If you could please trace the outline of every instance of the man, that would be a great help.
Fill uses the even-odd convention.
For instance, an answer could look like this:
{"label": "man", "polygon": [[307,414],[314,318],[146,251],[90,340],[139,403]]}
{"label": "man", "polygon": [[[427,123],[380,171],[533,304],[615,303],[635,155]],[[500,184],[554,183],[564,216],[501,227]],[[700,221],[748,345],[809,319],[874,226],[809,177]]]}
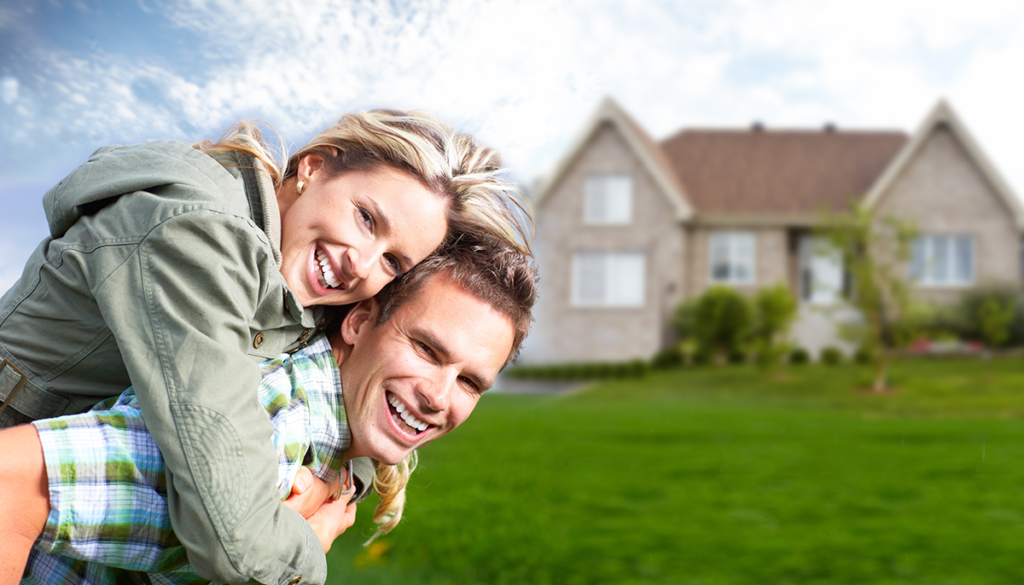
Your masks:
{"label": "man", "polygon": [[[483,391],[490,387],[500,370],[514,358],[528,330],[536,294],[534,272],[528,258],[490,238],[465,236],[444,248],[373,299],[358,304],[347,314],[331,343],[337,361],[351,441],[344,458],[367,457],[388,465],[398,464],[415,449],[451,431],[468,418]],[[46,523],[51,514],[49,492],[54,486],[47,479],[45,459],[34,426],[24,426],[0,432],[0,453],[14,446],[27,455],[0,464],[0,584],[17,582],[31,543],[45,530],[67,534],[67,528]],[[311,520],[325,550],[336,535],[316,525],[316,515]],[[89,576],[107,580],[102,569]],[[181,574],[186,581],[195,577]]]}

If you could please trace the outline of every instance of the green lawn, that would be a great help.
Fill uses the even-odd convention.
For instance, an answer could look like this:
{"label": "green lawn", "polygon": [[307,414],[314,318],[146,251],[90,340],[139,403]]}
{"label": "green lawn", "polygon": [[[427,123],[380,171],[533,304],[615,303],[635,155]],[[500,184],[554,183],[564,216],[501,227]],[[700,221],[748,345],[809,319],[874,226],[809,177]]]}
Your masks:
{"label": "green lawn", "polygon": [[1024,361],[921,361],[901,364],[893,376],[898,391],[884,397],[855,391],[869,376],[855,366],[790,368],[771,380],[747,367],[681,370],[632,381],[599,385],[572,396],[486,395],[472,418],[453,435],[424,449],[411,487],[406,518],[381,548],[363,550],[372,504],[363,506],[356,526],[338,540],[331,554],[331,583],[542,583],[845,584],[879,583],[977,584],[1024,583]]}

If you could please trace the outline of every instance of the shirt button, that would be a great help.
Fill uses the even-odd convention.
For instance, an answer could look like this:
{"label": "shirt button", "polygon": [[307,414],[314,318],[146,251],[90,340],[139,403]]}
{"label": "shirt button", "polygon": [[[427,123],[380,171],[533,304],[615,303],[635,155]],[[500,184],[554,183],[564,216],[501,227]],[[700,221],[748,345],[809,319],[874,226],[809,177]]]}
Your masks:
{"label": "shirt button", "polygon": [[288,585],[298,585],[298,584],[301,580],[301,575],[298,575],[293,578],[289,581]]}
{"label": "shirt button", "polygon": [[258,349],[262,346],[265,340],[265,335],[261,332],[256,334],[253,340],[253,347]]}

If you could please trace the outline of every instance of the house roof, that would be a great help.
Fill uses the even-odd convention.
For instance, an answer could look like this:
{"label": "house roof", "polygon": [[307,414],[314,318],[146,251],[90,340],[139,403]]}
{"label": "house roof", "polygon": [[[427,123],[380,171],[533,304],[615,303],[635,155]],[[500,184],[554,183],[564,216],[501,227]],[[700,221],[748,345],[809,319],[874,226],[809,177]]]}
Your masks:
{"label": "house roof", "polygon": [[970,132],[947,102],[940,100],[921,124],[908,143],[891,162],[886,169],[865,196],[865,205],[874,206],[915,157],[930,136],[940,128],[947,128],[960,143],[976,165],[984,178],[1007,207],[1017,227],[1024,230],[1024,213],[1016,196],[974,139]]}
{"label": "house roof", "polygon": [[836,210],[848,208],[853,201],[863,198],[907,141],[906,134],[896,131],[844,131],[828,127],[818,130],[770,130],[756,126],[745,130],[685,130],[665,140],[662,147],[673,169],[685,183],[690,200],[700,215],[787,216],[814,216],[827,209]]}
{"label": "house roof", "polygon": [[758,124],[746,129],[685,129],[658,144],[613,100],[606,98],[567,154],[534,195],[537,206],[553,190],[604,124],[611,124],[620,134],[673,206],[678,220],[694,219],[707,223],[763,223],[784,225],[813,224],[822,212],[843,210],[859,199],[872,206],[883,196],[936,128],[944,126],[950,129],[1010,211],[1017,225],[1024,229],[1024,211],[1014,194],[945,100],[939,102],[912,137],[901,131],[846,131],[829,125],[817,130],[767,129]]}
{"label": "house roof", "polygon": [[648,172],[675,210],[677,219],[682,220],[690,219],[694,212],[682,184],[658,144],[616,103],[610,97],[605,99],[566,156],[561,160],[552,174],[537,190],[534,197],[534,203],[538,206],[557,185],[603,125],[609,124],[616,129],[625,140],[628,146]]}

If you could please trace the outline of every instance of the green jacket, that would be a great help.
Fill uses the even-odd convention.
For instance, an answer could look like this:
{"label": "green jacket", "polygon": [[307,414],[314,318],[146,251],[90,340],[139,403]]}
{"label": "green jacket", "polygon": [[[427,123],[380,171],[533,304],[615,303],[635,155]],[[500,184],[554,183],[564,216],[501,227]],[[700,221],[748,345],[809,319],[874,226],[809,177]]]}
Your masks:
{"label": "green jacket", "polygon": [[34,419],[83,411],[99,400],[134,386],[148,426],[166,460],[171,521],[195,568],[202,576],[219,582],[324,583],[327,573],[321,545],[308,524],[277,499],[277,462],[271,440],[272,426],[257,398],[261,362],[305,340],[315,328],[315,311],[303,309],[280,275],[280,216],[272,184],[251,156],[231,154],[212,157],[179,142],[151,141],[134,146],[102,148],[43,197],[51,235],[33,252],[19,281],[0,300],[0,403],[16,390],[8,406]]}

